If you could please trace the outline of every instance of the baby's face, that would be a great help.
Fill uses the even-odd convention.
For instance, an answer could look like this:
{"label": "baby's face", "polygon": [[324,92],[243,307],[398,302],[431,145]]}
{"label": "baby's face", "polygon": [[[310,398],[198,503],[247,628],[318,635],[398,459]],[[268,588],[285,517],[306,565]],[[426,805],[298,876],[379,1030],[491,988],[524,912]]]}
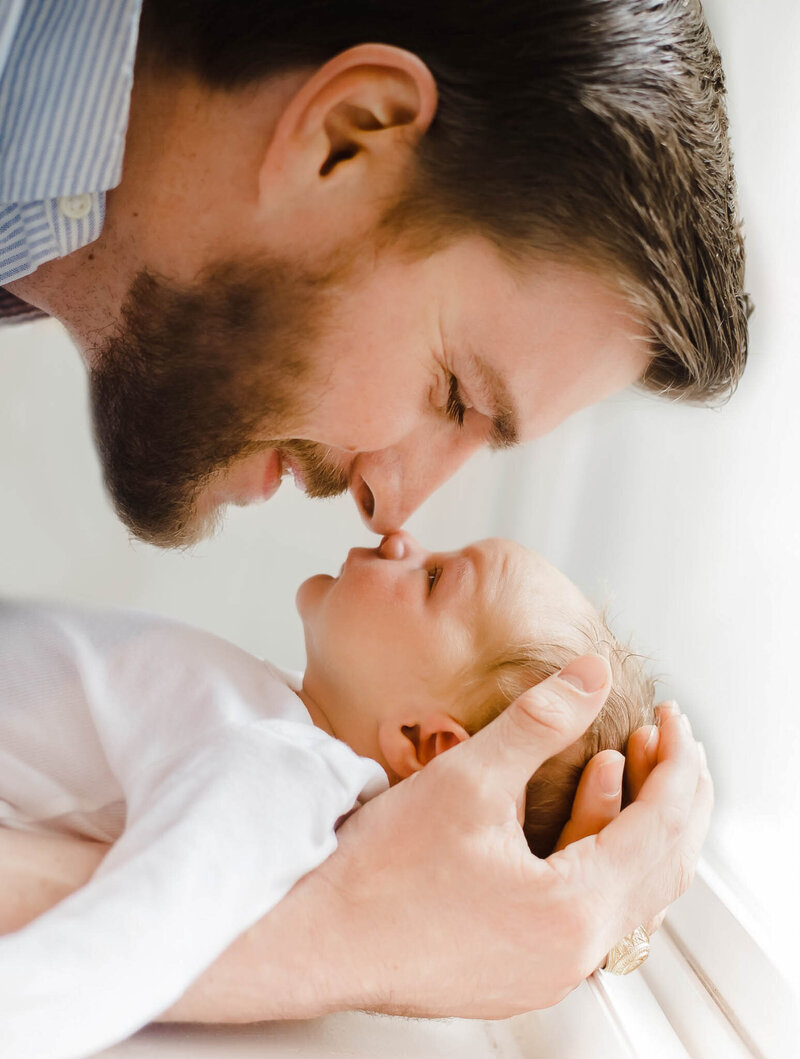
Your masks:
{"label": "baby's face", "polygon": [[522,638],[572,645],[576,625],[595,612],[575,586],[541,556],[511,541],[491,538],[448,553],[429,553],[404,531],[387,536],[376,549],[352,548],[337,578],[322,574],[305,581],[297,592],[297,605],[304,624],[308,662],[303,687],[321,706],[337,735],[361,753],[378,759],[376,733],[381,720],[396,718],[399,723],[413,724],[420,711],[452,706],[451,715],[458,713],[458,678],[480,657],[492,657]]}

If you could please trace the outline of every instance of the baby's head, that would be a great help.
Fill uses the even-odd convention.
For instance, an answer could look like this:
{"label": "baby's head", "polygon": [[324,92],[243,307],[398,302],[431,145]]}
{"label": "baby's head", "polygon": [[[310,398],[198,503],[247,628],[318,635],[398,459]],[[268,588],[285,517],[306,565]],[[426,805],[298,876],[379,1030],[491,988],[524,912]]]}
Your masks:
{"label": "baby's head", "polygon": [[298,589],[298,608],[304,623],[308,661],[302,694],[314,718],[361,754],[376,759],[395,783],[486,725],[521,693],[584,653],[602,654],[611,664],[612,689],[605,707],[581,739],[542,766],[529,783],[525,830],[532,849],[541,857],[550,853],[568,816],[583,765],[598,751],[610,748],[624,751],[629,734],[653,719],[653,686],[637,659],[618,644],[597,612],[569,580],[537,554],[513,542],[493,538],[450,553],[428,553],[406,533],[389,534],[377,549],[352,549],[337,578],[317,574]]}

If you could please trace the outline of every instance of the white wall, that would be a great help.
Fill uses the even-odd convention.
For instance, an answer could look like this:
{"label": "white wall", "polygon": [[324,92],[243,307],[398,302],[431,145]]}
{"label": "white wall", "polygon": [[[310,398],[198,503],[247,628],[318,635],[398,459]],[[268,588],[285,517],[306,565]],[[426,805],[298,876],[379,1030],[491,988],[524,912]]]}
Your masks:
{"label": "white wall", "polygon": [[[654,657],[668,689],[690,713],[716,776],[718,805],[708,851],[717,866],[749,902],[780,955],[790,952],[779,936],[798,868],[786,851],[797,847],[797,710],[800,562],[798,478],[800,419],[795,406],[800,388],[797,243],[800,79],[794,50],[800,37],[800,9],[794,1],[719,0],[706,4],[728,67],[731,115],[750,259],[749,284],[758,308],[753,320],[751,364],[734,402],[719,412],[675,408],[627,394],[577,417],[528,451],[478,459],[425,506],[408,527],[430,545],[448,547],[491,532],[513,535],[545,552],[601,604],[609,601],[618,626]],[[188,554],[164,554],[129,541],[103,496],[87,424],[82,368],[57,325],[50,323],[0,333],[0,583],[4,593],[132,605],[163,611],[204,626],[287,666],[302,667],[302,639],[292,602],[296,585],[309,574],[338,566],[347,547],[372,540],[356,519],[348,498],[315,506],[287,487],[264,508],[231,512],[223,535]]]}

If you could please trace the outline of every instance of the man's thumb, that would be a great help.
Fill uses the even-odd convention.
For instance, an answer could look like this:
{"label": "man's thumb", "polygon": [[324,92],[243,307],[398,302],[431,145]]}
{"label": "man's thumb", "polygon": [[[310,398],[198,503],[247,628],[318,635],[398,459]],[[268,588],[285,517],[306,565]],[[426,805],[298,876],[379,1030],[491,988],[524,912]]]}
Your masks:
{"label": "man's thumb", "polygon": [[567,747],[584,733],[601,709],[609,693],[611,682],[610,666],[603,656],[589,654],[577,658],[562,670],[530,689],[509,705],[503,714],[472,738],[468,747],[470,754],[478,753],[485,765],[489,765],[492,779],[516,799],[531,776],[546,760]]}

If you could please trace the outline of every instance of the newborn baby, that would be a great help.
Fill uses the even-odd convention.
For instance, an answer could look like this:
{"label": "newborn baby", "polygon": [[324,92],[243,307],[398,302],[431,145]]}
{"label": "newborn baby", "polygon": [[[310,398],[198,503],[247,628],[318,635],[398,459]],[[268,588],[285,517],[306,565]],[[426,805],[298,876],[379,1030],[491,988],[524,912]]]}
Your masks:
{"label": "newborn baby", "polygon": [[376,549],[352,549],[338,576],[318,575],[303,583],[296,598],[305,629],[308,668],[299,680],[206,633],[154,616],[19,604],[0,605],[0,825],[55,830],[114,843],[89,884],[19,931],[0,940],[0,1033],[5,1058],[36,1055],[40,1059],[85,1055],[126,1036],[170,1006],[206,966],[335,849],[335,826],[359,803],[411,774],[482,727],[523,691],[584,653],[602,653],[612,666],[613,682],[608,703],[583,738],[543,766],[529,784],[525,829],[533,852],[547,856],[567,818],[583,764],[599,749],[624,749],[629,734],[652,718],[652,687],[635,658],[616,643],[599,616],[573,585],[540,557],[517,544],[493,539],[447,554],[429,554],[405,533],[394,533]]}
{"label": "newborn baby", "polygon": [[568,817],[583,766],[597,752],[610,748],[623,751],[632,732],[653,720],[654,686],[636,657],[618,644],[598,613],[569,580],[538,554],[509,540],[489,539],[448,554],[430,554],[405,532],[386,536],[378,549],[352,549],[337,578],[319,574],[301,585],[296,601],[304,624],[307,664],[300,695],[315,724],[383,766],[391,784],[405,778],[488,723],[525,690],[566,666],[573,658],[590,653],[605,655],[612,668],[612,688],[606,704],[582,739],[546,763],[529,782],[525,828],[530,847],[539,857],[549,856]]}

